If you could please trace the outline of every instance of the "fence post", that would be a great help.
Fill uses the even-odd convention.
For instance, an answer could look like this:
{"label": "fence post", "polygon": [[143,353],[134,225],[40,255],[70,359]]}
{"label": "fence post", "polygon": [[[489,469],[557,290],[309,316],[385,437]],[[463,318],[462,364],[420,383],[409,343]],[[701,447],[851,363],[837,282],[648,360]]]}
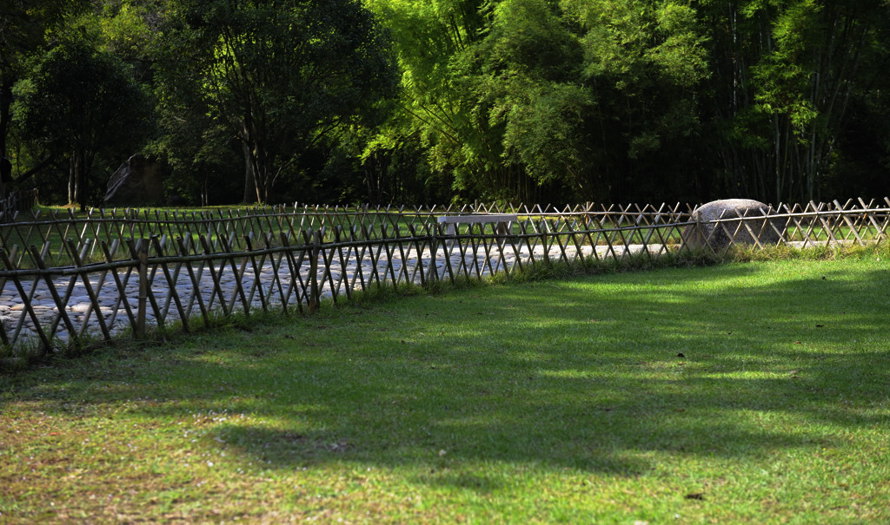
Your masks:
{"label": "fence post", "polygon": [[138,304],[137,308],[136,325],[134,328],[134,337],[139,340],[145,339],[146,331],[146,314],[148,290],[148,243],[147,239],[138,239],[135,244],[138,267],[139,281]]}
{"label": "fence post", "polygon": [[432,223],[427,223],[425,226],[429,234],[430,244],[430,251],[429,268],[427,276],[427,280],[431,282],[440,280],[437,267],[437,255],[438,247],[437,228],[438,224],[434,222]]}
{"label": "fence post", "polygon": [[308,312],[313,313],[317,311],[319,307],[319,290],[317,273],[318,271],[318,258],[320,254],[320,245],[322,241],[322,233],[320,230],[311,234],[310,255],[310,293],[308,301]]}

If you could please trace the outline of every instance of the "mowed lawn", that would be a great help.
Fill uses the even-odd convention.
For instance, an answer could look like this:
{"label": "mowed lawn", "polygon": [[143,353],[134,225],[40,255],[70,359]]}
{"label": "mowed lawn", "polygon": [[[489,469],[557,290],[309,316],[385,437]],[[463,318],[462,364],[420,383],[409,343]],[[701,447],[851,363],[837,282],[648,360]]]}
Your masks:
{"label": "mowed lawn", "polygon": [[105,522],[360,522],[783,523],[890,523],[890,271],[887,260],[874,255],[842,260],[739,263],[707,268],[672,269],[454,290],[439,295],[396,298],[368,306],[330,307],[311,317],[246,323],[153,346],[105,350],[0,379],[0,523]]}

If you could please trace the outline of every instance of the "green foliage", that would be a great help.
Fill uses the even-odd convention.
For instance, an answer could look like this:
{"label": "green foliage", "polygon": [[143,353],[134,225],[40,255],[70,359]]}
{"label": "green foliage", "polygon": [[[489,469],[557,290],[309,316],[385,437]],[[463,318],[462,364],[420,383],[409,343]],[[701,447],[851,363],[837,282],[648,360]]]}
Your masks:
{"label": "green foliage", "polygon": [[184,0],[177,3],[176,15],[170,27],[174,47],[168,57],[175,58],[167,67],[187,72],[188,79],[197,84],[200,96],[214,121],[228,129],[243,145],[249,173],[255,184],[254,199],[268,202],[275,181],[299,161],[299,157],[332,129],[350,123],[367,114],[374,103],[393,88],[392,71],[383,35],[378,32],[369,13],[353,0],[254,2],[237,2],[226,0],[207,2]]}
{"label": "green foliage", "polygon": [[691,136],[698,123],[696,101],[690,92],[707,76],[705,39],[694,10],[684,4],[666,2],[654,9],[647,3],[624,4],[534,0],[508,0],[475,6],[476,17],[457,16],[466,13],[467,3],[441,3],[435,8],[407,2],[374,2],[387,27],[392,28],[403,69],[403,104],[410,118],[398,117],[405,127],[417,130],[426,141],[433,169],[450,173],[458,190],[496,198],[533,200],[554,191],[586,198],[607,199],[632,173],[611,169],[616,157],[635,162],[663,162],[662,151]]}
{"label": "green foliage", "polygon": [[538,184],[557,182],[575,186],[583,166],[584,118],[594,104],[591,92],[578,82],[581,53],[579,42],[547,2],[539,0],[518,0],[500,3],[494,12],[493,28],[483,44],[485,59],[479,83],[479,92],[491,103],[489,120],[502,131],[503,157],[512,164],[519,167]]}
{"label": "green foliage", "polygon": [[690,2],[683,0],[327,0],[116,0],[59,2],[10,0],[10,7],[0,11],[0,151],[13,158],[15,175],[24,181],[41,170],[40,183],[55,187],[65,163],[50,156],[47,137],[34,137],[11,119],[12,87],[52,44],[76,39],[129,65],[130,75],[154,93],[161,130],[145,151],[167,162],[173,173],[166,181],[171,191],[197,201],[285,200],[392,203],[491,200],[536,202],[613,201],[701,201],[728,196],[797,201],[847,195],[882,196],[888,193],[886,173],[890,156],[890,81],[885,71],[890,51],[890,6],[883,0],[713,0]]}
{"label": "green foliage", "polygon": [[[393,33],[404,74],[400,137],[411,137],[418,131],[428,149],[431,168],[453,178],[455,187],[466,194],[528,200],[556,189],[582,199],[706,199],[729,192],[768,200],[814,198],[837,157],[837,138],[846,124],[849,104],[858,96],[854,86],[885,85],[877,76],[888,53],[878,37],[890,15],[878,2],[821,2],[814,0],[763,2],[643,2],[504,0],[483,4],[464,2],[419,3],[378,1],[370,3]],[[528,180],[540,190],[528,192]]]}
{"label": "green foliage", "polygon": [[691,6],[673,2],[663,2],[655,14],[656,21],[655,30],[659,43],[647,51],[647,59],[658,68],[661,74],[674,85],[693,89],[710,74],[706,44],[708,40],[700,23],[696,11]]}
{"label": "green foliage", "polygon": [[577,175],[583,168],[582,152],[584,135],[581,131],[584,113],[592,104],[590,93],[581,86],[561,83],[542,83],[538,85],[518,79],[511,79],[502,86],[506,91],[515,82],[524,83],[524,88],[506,94],[493,105],[491,118],[504,123],[503,143],[505,148],[505,156],[515,164],[521,165],[532,179],[540,183],[555,181],[572,183],[571,175]]}
{"label": "green foliage", "polygon": [[139,85],[134,81],[128,68],[112,55],[92,48],[88,43],[76,40],[62,42],[41,57],[28,78],[18,84],[16,113],[26,137],[45,146],[48,150],[68,159],[70,164],[69,201],[84,206],[88,200],[94,200],[96,191],[90,189],[91,179],[95,178],[94,165],[97,158],[104,161],[103,167],[116,165],[120,158],[126,158],[138,149],[151,131],[150,100]]}
{"label": "green foliage", "polygon": [[[776,199],[800,200],[817,199],[835,165],[838,152],[838,139],[851,125],[850,107],[862,96],[873,97],[873,91],[887,85],[879,64],[886,60],[888,50],[877,42],[890,19],[890,7],[881,2],[828,2],[813,0],[768,1],[744,3],[737,24],[729,28],[731,35],[724,35],[714,52],[717,59],[730,60],[734,69],[732,88],[724,83],[722,89],[730,88],[734,103],[729,118],[736,131],[725,136],[729,140],[721,147],[734,158],[727,158],[727,168],[735,171],[746,169],[749,175],[739,182],[751,192]],[[739,147],[752,160],[739,166]]]}
{"label": "green foliage", "polygon": [[397,111],[383,131],[396,140],[414,137],[420,140],[432,171],[451,179],[455,191],[465,195],[490,195],[498,193],[497,182],[506,171],[501,159],[502,148],[498,139],[498,131],[489,124],[486,107],[480,103],[475,86],[475,77],[479,68],[479,57],[476,50],[487,29],[487,22],[491,16],[489,3],[476,0],[436,0],[432,2],[420,1],[370,1],[370,5],[392,36],[399,65],[402,70],[401,99]]}
{"label": "green foliage", "polygon": [[[86,0],[6,0],[0,10],[0,158],[10,158],[19,170],[29,161],[27,153],[23,154],[20,149],[11,147],[11,139],[18,130],[14,127],[12,110],[14,86],[27,71],[30,61],[44,49],[47,42],[47,35],[61,25],[66,17],[82,11],[87,4]],[[5,172],[0,179],[0,198],[5,196],[8,183]]]}

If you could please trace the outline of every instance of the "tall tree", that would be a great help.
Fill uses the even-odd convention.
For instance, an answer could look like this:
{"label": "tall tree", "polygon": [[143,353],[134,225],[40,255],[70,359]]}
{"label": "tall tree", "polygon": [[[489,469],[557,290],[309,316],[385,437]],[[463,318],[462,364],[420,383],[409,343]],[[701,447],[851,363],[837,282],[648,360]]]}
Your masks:
{"label": "tall tree", "polygon": [[545,186],[556,198],[614,198],[643,187],[651,167],[663,168],[665,161],[678,162],[667,151],[694,135],[697,125],[696,89],[708,72],[701,24],[694,9],[681,1],[646,1],[618,2],[579,0],[504,0],[496,1],[438,0],[433,2],[376,0],[373,4],[395,36],[403,77],[403,110],[412,117],[405,136],[418,135],[425,138],[434,167],[451,172],[456,188],[465,192],[464,198],[493,197],[527,200],[539,198]]}
{"label": "tall tree", "polygon": [[494,10],[491,28],[479,47],[482,65],[475,87],[482,100],[490,103],[489,120],[502,133],[503,161],[539,185],[555,182],[571,191],[577,191],[585,186],[583,175],[587,135],[583,125],[593,108],[594,96],[581,79],[583,53],[580,41],[555,5],[545,0],[510,0],[499,3]]}
{"label": "tall tree", "polygon": [[811,200],[818,197],[819,182],[823,179],[833,159],[838,136],[846,121],[850,99],[855,86],[866,81],[863,75],[884,74],[873,71],[863,72],[862,67],[875,23],[890,23],[890,17],[886,16],[889,6],[881,6],[882,2],[818,2],[810,0],[777,2],[772,33],[772,49],[752,71],[758,82],[756,94],[757,109],[769,118],[772,125],[774,188],[776,199]]}
{"label": "tall tree", "polygon": [[667,0],[655,2],[633,0],[625,2],[602,1],[592,2],[568,0],[564,3],[569,14],[581,27],[581,40],[584,51],[583,78],[596,100],[595,110],[587,121],[591,139],[590,155],[587,166],[590,184],[595,188],[593,197],[599,200],[637,199],[654,200],[672,199],[685,200],[694,199],[698,165],[694,145],[700,135],[699,100],[702,82],[709,76],[705,31],[697,12],[688,2]]}
{"label": "tall tree", "polygon": [[[82,10],[87,4],[86,0],[5,0],[0,6],[0,160],[9,157],[7,139],[9,135],[12,117],[13,87],[26,70],[29,57],[41,51],[46,42],[46,34],[56,27],[65,16]],[[7,179],[0,175],[0,198],[5,195]]]}
{"label": "tall tree", "polygon": [[214,118],[242,143],[253,199],[267,203],[278,176],[298,163],[300,155],[336,127],[353,122],[371,110],[376,101],[393,91],[395,84],[394,70],[387,51],[387,43],[370,13],[354,0],[180,0],[172,32],[180,61],[175,65],[190,73],[200,86],[203,99]]}
{"label": "tall tree", "polygon": [[715,150],[723,165],[723,186],[766,199],[799,201],[819,198],[820,191],[840,156],[839,139],[848,125],[850,105],[856,95],[885,82],[888,59],[886,28],[890,23],[890,4],[880,0],[827,2],[820,0],[728,1],[711,1],[704,11],[712,22],[713,97],[718,136],[723,139]]}
{"label": "tall tree", "polygon": [[369,0],[368,4],[379,16],[393,37],[399,65],[402,71],[401,94],[398,108],[389,124],[382,130],[384,135],[372,142],[377,152],[368,152],[368,158],[379,158],[379,154],[387,145],[419,141],[431,171],[449,182],[459,198],[500,197],[510,198],[517,186],[514,170],[503,162],[502,130],[489,120],[490,103],[481,101],[477,90],[481,59],[478,47],[490,28],[493,2],[486,0]]}
{"label": "tall tree", "polygon": [[91,181],[95,159],[102,154],[113,156],[131,153],[140,146],[150,131],[150,102],[140,86],[134,81],[128,68],[113,56],[95,49],[89,43],[67,39],[45,54],[29,76],[17,85],[16,113],[26,137],[33,141],[45,144],[47,149],[67,158],[69,165],[69,203],[78,203],[83,210],[91,196]]}

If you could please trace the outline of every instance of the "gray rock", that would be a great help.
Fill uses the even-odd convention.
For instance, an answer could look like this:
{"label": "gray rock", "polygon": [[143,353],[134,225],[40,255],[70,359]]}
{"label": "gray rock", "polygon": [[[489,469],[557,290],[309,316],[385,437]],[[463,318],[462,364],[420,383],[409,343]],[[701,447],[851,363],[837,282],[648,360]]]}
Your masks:
{"label": "gray rock", "polygon": [[141,206],[162,204],[164,200],[163,171],[160,164],[137,154],[132,156],[126,161],[112,174],[107,183],[106,194],[104,200],[106,204],[120,206]]}
{"label": "gray rock", "polygon": [[[686,228],[682,236],[684,245],[695,250],[708,246],[714,249],[721,249],[733,244],[747,244],[776,245],[783,236],[786,225],[786,219],[778,218],[767,218],[775,212],[770,206],[759,201],[747,199],[727,199],[709,202],[694,209],[690,219],[696,222]],[[733,221],[713,222],[722,219],[737,219],[740,218],[751,218],[743,221]]]}

